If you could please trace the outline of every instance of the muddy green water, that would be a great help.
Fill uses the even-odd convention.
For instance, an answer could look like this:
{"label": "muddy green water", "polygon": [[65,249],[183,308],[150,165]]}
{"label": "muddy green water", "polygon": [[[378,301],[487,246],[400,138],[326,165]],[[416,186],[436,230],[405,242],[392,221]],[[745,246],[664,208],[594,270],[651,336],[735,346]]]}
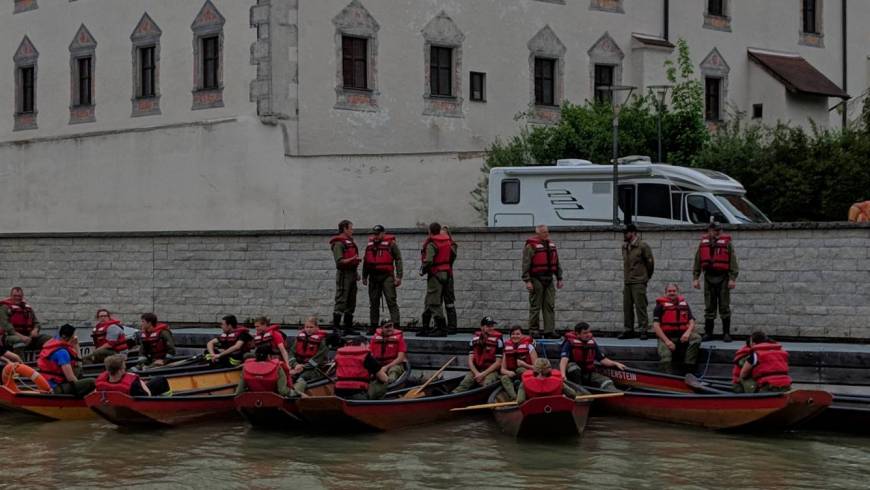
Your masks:
{"label": "muddy green water", "polygon": [[483,416],[392,433],[326,437],[270,432],[249,428],[242,421],[158,431],[126,431],[101,421],[43,423],[21,415],[0,413],[0,441],[5,456],[2,488],[264,488],[318,489],[531,488],[801,488],[813,489],[866,488],[870,485],[870,438],[818,433],[795,433],[772,436],[723,434],[629,419],[592,418],[582,439],[552,444],[519,441],[501,434],[493,421]]}

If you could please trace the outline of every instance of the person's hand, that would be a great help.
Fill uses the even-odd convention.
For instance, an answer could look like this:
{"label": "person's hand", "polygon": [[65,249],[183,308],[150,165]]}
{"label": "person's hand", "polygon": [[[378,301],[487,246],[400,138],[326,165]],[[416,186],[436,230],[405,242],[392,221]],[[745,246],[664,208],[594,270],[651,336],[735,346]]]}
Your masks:
{"label": "person's hand", "polygon": [[615,365],[619,370],[623,371],[627,368],[626,367],[624,364],[617,362],[615,362]]}
{"label": "person's hand", "polygon": [[30,344],[30,343],[33,339],[33,337],[28,336],[24,336],[22,337],[21,338],[21,342],[26,346]]}
{"label": "person's hand", "polygon": [[397,277],[395,280],[395,287],[400,287],[402,283],[402,278]]}
{"label": "person's hand", "polygon": [[728,288],[730,289],[734,289],[736,286],[736,281],[732,279],[728,281]]}
{"label": "person's hand", "polygon": [[563,281],[562,280],[558,280],[556,285],[557,289],[562,289],[564,285]]}
{"label": "person's hand", "polygon": [[507,376],[511,378],[517,377],[516,376],[516,372],[514,371],[506,371]]}
{"label": "person's hand", "polygon": [[297,366],[293,368],[292,373],[293,374],[295,375],[300,373],[304,371],[304,365],[300,364],[297,364]]}
{"label": "person's hand", "polygon": [[526,289],[531,292],[534,288],[533,283],[530,281],[529,281],[525,283]]}
{"label": "person's hand", "polygon": [[700,282],[698,279],[694,279],[692,282],[692,287],[695,289],[700,289]]}
{"label": "person's hand", "polygon": [[481,384],[484,382],[485,378],[486,377],[482,374],[484,373],[479,373],[474,376],[475,381],[479,384]]}
{"label": "person's hand", "polygon": [[687,331],[680,337],[680,341],[683,343],[688,343],[690,338],[690,333],[691,332]]}
{"label": "person's hand", "polygon": [[161,360],[155,360],[152,364],[152,366],[161,366],[165,365],[165,360],[159,359]]}
{"label": "person's hand", "polygon": [[367,277],[363,277],[362,279],[362,283],[364,286],[367,285],[368,281],[367,282]]}
{"label": "person's hand", "polygon": [[673,350],[674,352],[676,347],[675,345],[671,340],[666,340],[665,344],[668,349],[673,352]]}

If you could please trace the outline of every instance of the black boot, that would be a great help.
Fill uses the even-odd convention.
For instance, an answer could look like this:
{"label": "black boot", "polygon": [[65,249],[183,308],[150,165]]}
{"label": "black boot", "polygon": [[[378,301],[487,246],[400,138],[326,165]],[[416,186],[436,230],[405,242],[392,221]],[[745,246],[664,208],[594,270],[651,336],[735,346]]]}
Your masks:
{"label": "black boot", "polygon": [[624,330],[618,337],[618,339],[622,340],[635,338],[636,334],[633,330]]}
{"label": "black boot", "polygon": [[730,335],[730,318],[726,318],[728,319],[722,319],[723,331],[723,342],[729,343],[733,341]]}
{"label": "black boot", "polygon": [[347,336],[360,335],[359,331],[354,330],[353,321],[353,314],[346,313],[344,314],[343,331],[343,335]]}
{"label": "black boot", "polygon": [[644,327],[640,329],[640,334],[639,339],[643,341],[647,340],[648,338],[648,336],[647,327]]}
{"label": "black boot", "polygon": [[447,331],[449,335],[455,335],[457,332],[457,324],[458,326],[456,309],[452,307],[446,308],[447,324]]}
{"label": "black boot", "polygon": [[431,335],[431,329],[430,325],[432,316],[430,311],[428,309],[422,313],[422,324],[416,335],[419,337],[427,337]]}
{"label": "black boot", "polygon": [[705,332],[702,341],[706,342],[708,341],[712,341],[713,339],[714,324],[715,320],[713,319],[705,319]]}
{"label": "black boot", "polygon": [[436,327],[435,330],[431,332],[430,337],[447,337],[448,335],[446,322],[443,317],[435,317],[435,323]]}

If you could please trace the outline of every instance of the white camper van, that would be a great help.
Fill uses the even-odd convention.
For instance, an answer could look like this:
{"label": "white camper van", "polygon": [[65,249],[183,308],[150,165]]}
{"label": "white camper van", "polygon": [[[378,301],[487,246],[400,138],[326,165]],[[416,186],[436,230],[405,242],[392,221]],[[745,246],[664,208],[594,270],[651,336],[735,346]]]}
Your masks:
{"label": "white camper van", "polygon": [[[492,168],[489,183],[488,225],[492,227],[534,226],[540,224],[555,226],[611,225],[613,213],[613,165],[595,164],[585,160],[559,160],[555,166],[509,167]],[[621,223],[655,224],[660,225],[701,224],[716,220],[723,223],[765,223],[771,221],[746,198],[744,186],[730,177],[717,171],[651,163],[648,157],[627,157],[619,163],[618,215]]]}

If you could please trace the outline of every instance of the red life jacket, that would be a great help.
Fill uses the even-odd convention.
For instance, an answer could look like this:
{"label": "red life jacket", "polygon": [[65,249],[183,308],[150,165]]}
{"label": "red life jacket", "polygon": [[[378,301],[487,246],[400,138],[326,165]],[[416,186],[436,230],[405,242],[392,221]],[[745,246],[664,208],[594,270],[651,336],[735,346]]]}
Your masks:
{"label": "red life jacket", "polygon": [[555,243],[551,241],[544,242],[535,236],[527,238],[526,245],[531,246],[534,252],[531,261],[530,274],[534,276],[549,276],[557,274],[558,266],[559,262],[557,249]]}
{"label": "red life jacket", "polygon": [[732,383],[736,384],[739,383],[741,378],[740,375],[742,367],[739,362],[747,357],[751,354],[752,350],[750,346],[745,345],[736,351],[733,361],[734,365],[732,369]]}
{"label": "red life jacket", "polygon": [[107,321],[99,322],[92,330],[92,337],[95,349],[99,349],[105,345],[117,352],[125,352],[128,348],[127,341],[123,331],[116,340],[112,341],[107,340],[107,334],[110,326],[115,325],[121,325],[121,321],[116,319],[111,319]]}
{"label": "red life jacket", "polygon": [[757,363],[752,370],[752,376],[758,386],[789,387],[793,381],[788,374],[788,353],[782,349],[780,344],[773,342],[756,343],[751,349],[757,356]]}
{"label": "red life jacket", "polygon": [[381,240],[377,240],[374,236],[370,236],[365,252],[365,261],[366,265],[364,267],[371,271],[390,273],[394,272],[394,259],[391,249],[395,241],[395,237],[391,235],[385,235]]}
{"label": "red life jacket", "polygon": [[728,245],[731,241],[731,235],[721,234],[714,241],[710,235],[706,234],[702,236],[699,248],[699,252],[701,268],[706,271],[725,272],[730,271],[730,254]]}
{"label": "red life jacket", "polygon": [[67,342],[57,338],[53,338],[44,345],[38,357],[37,364],[38,371],[50,382],[52,382],[56,385],[67,381],[66,377],[62,371],[62,367],[49,358],[58,350],[65,349],[69,354],[71,358],[70,366],[75,370],[76,369],[78,352]]}
{"label": "red life jacket", "polygon": [[680,335],[689,329],[689,306],[684,297],[679,295],[675,301],[665,296],[657,298],[656,302],[661,305],[663,310],[660,322],[660,326],[662,330],[667,336],[672,337]]}
{"label": "red life jacket", "polygon": [[523,388],[528,399],[539,397],[554,396],[562,394],[563,388],[563,380],[561,372],[557,369],[551,369],[548,377],[543,378],[535,376],[534,372],[530,370],[523,373],[522,378]]}
{"label": "red life jacket", "polygon": [[382,328],[377,328],[370,341],[370,351],[373,357],[383,366],[393,361],[398,357],[400,350],[400,346],[404,343],[403,332],[395,328],[391,336],[386,336],[383,332]]}
{"label": "red life jacket", "polygon": [[24,301],[17,303],[10,297],[0,301],[0,304],[4,305],[7,309],[9,322],[19,334],[26,336],[30,336],[35,326],[35,316],[32,307]]}
{"label": "red life jacket", "polygon": [[281,366],[281,362],[277,360],[257,361],[253,359],[247,359],[243,365],[242,375],[247,391],[256,392],[277,392],[279,375],[278,370]]}
{"label": "red life jacket", "polygon": [[97,391],[109,391],[120,392],[129,395],[132,393],[132,388],[140,379],[137,375],[127,372],[123,376],[118,382],[111,382],[109,379],[109,374],[107,371],[102,373],[97,377],[95,382]]}
{"label": "red life jacket", "polygon": [[[348,260],[358,256],[358,249],[353,239],[344,235],[336,235],[330,239],[329,243],[331,248],[334,248],[335,243],[341,242],[344,246],[343,253],[341,259],[344,260]],[[355,270],[359,262],[358,257],[356,261],[347,262],[339,266],[338,268],[346,270]]]}
{"label": "red life jacket", "polygon": [[430,243],[434,244],[436,248],[436,253],[427,271],[428,273],[433,274],[445,271],[452,275],[453,250],[452,248],[454,241],[448,236],[441,234],[427,237],[422,246],[421,253],[421,263],[425,264],[426,252],[427,248]]}
{"label": "red life jacket", "polygon": [[511,339],[504,340],[503,362],[506,370],[515,371],[518,367],[518,359],[528,364],[532,364],[531,355],[528,349],[533,348],[533,339],[530,337],[523,337],[518,343],[514,343]]}
{"label": "red life jacket", "polygon": [[495,363],[497,358],[499,341],[502,335],[499,331],[492,330],[484,341],[483,345],[480,344],[480,340],[483,333],[479,330],[472,336],[472,358],[474,366],[481,371],[487,369]]}
{"label": "red life jacket", "polygon": [[338,349],[334,360],[336,365],[336,378],[335,389],[344,390],[367,390],[370,382],[371,376],[365,365],[365,360],[369,353],[368,349],[362,346],[349,346]]}
{"label": "red life jacket", "polygon": [[571,351],[570,361],[575,362],[581,369],[581,372],[586,374],[595,372],[596,344],[594,337],[587,342],[582,341],[576,332],[569,332],[565,334],[565,341],[570,343]]}
{"label": "red life jacket", "polygon": [[161,336],[161,332],[166,331],[171,332],[168,325],[164,323],[158,323],[150,333],[143,333],[141,337],[141,342],[143,347],[148,346],[149,357],[153,360],[158,360],[165,359],[168,349],[168,345]]}
{"label": "red life jacket", "polygon": [[[272,354],[279,355],[280,351],[278,345],[284,343],[285,335],[281,332],[279,324],[272,324],[264,330],[262,334],[258,333],[253,337],[253,343],[255,348],[256,348],[265,343],[270,343],[272,347]],[[280,334],[281,342],[276,341],[272,333],[277,331]]]}
{"label": "red life jacket", "polygon": [[318,353],[321,344],[325,338],[325,334],[319,329],[310,335],[308,335],[304,330],[300,330],[296,338],[295,352],[294,352],[296,361],[300,363],[306,363]]}
{"label": "red life jacket", "polygon": [[[219,346],[221,350],[226,350],[234,346],[242,334],[249,332],[249,329],[245,327],[237,327],[228,333],[223,332],[217,337]],[[248,350],[244,344],[240,350],[233,353],[235,354],[247,352]]]}

